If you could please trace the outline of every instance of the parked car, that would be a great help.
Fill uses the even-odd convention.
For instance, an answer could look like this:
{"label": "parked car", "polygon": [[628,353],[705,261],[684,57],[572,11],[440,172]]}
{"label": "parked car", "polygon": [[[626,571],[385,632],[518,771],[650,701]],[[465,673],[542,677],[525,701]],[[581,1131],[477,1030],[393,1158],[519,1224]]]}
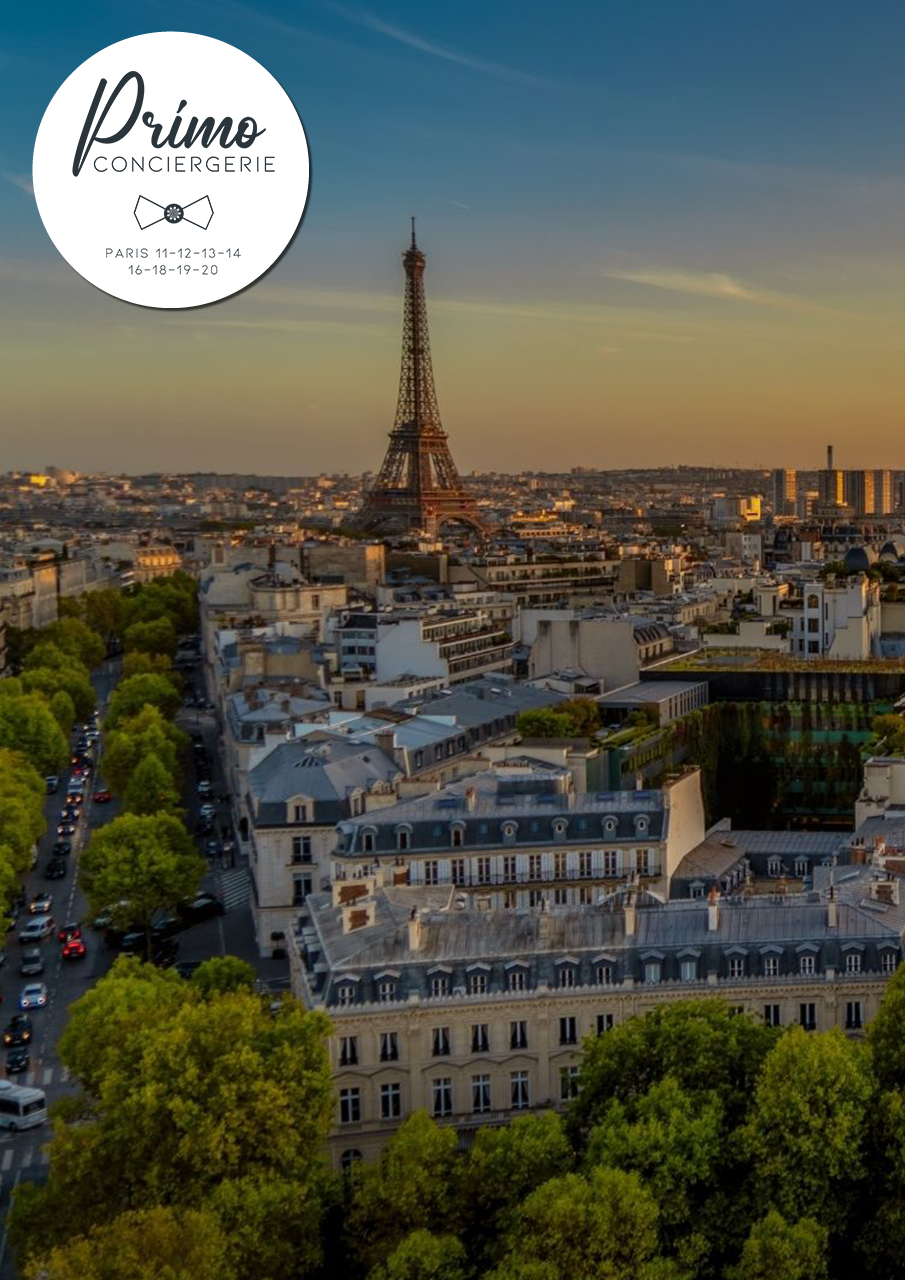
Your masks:
{"label": "parked car", "polygon": [[206,802],[200,806],[199,815],[202,819],[207,818],[213,818],[217,812],[217,807],[214,803]]}
{"label": "parked car", "polygon": [[209,795],[211,790],[211,783],[208,779],[203,779],[198,782],[196,787],[197,793],[201,796]]}
{"label": "parked car", "polygon": [[98,804],[104,804],[108,803],[113,799],[109,789],[102,787],[93,793],[93,801]]}
{"label": "parked car", "polygon": [[60,781],[58,775],[49,775],[45,778],[46,792],[49,795],[56,794],[59,789],[59,785]]}
{"label": "parked car", "polygon": [[39,975],[44,971],[44,960],[42,952],[39,948],[32,948],[23,952],[19,966],[19,971],[21,975],[31,977]]}
{"label": "parked car", "polygon": [[28,910],[29,914],[45,917],[52,907],[52,895],[48,892],[40,892],[34,896],[28,905]]}
{"label": "parked car", "polygon": [[49,936],[54,932],[54,921],[48,914],[31,918],[19,932],[19,942],[23,944],[38,942]]}
{"label": "parked car", "polygon": [[61,857],[66,857],[70,855],[72,848],[71,840],[61,838],[54,842],[51,852],[54,856]]}
{"label": "parked car", "polygon": [[186,923],[187,927],[208,918],[223,915],[225,910],[222,902],[216,895],[208,893],[201,893],[192,898],[180,903],[177,909],[180,916]]}
{"label": "parked car", "polygon": [[24,1072],[28,1070],[30,1065],[30,1050],[26,1045],[22,1045],[11,1048],[7,1054],[6,1063],[6,1072],[7,1076]]}
{"label": "parked car", "polygon": [[197,960],[188,960],[186,961],[178,961],[173,966],[178,974],[183,978],[187,980],[191,978],[195,971],[199,968],[203,961]]}
{"label": "parked car", "polygon": [[62,857],[53,857],[47,863],[44,870],[44,877],[49,880],[56,880],[65,878],[68,869],[68,865],[66,859]]}
{"label": "parked car", "polygon": [[[151,963],[159,967],[168,967],[174,963],[179,949],[178,939],[172,937],[156,938],[152,936],[150,954]],[[119,948],[122,954],[132,955],[145,960],[147,947],[144,930],[137,930],[127,933],[122,939]]]}
{"label": "parked car", "polygon": [[29,1043],[32,1039],[33,1029],[30,1018],[23,1014],[13,1015],[3,1033],[3,1042],[5,1046],[17,1046]]}
{"label": "parked car", "polygon": [[42,983],[30,983],[25,986],[19,996],[19,1006],[23,1011],[38,1008],[42,1008],[47,1004],[48,994],[46,985]]}

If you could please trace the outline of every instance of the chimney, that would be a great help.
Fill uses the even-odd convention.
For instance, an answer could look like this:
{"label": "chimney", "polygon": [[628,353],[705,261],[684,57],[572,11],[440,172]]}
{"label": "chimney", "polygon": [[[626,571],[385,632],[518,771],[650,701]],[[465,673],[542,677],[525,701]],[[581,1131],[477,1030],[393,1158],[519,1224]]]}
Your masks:
{"label": "chimney", "polygon": [[835,893],[835,887],[831,883],[829,891],[827,906],[827,924],[829,928],[836,929],[838,925],[838,908]]}
{"label": "chimney", "polygon": [[473,812],[475,807],[475,802],[476,794],[473,786],[469,786],[465,793],[466,807],[469,812]]}
{"label": "chimney", "polygon": [[624,899],[624,931],[626,937],[634,937],[636,933],[636,915],[635,890],[633,881],[630,881],[626,887]]}
{"label": "chimney", "polygon": [[644,790],[644,779],[642,771],[638,770],[635,774],[635,789],[638,793]]}
{"label": "chimney", "polygon": [[408,924],[408,941],[409,951],[416,952],[420,949],[422,942],[422,925],[419,913],[416,906],[411,908]]}
{"label": "chimney", "polygon": [[720,895],[715,883],[711,888],[708,898],[708,931],[713,932],[718,931],[719,927],[720,912],[719,905]]}
{"label": "chimney", "polygon": [[832,444],[827,446],[827,470],[831,472],[834,468],[834,449]]}

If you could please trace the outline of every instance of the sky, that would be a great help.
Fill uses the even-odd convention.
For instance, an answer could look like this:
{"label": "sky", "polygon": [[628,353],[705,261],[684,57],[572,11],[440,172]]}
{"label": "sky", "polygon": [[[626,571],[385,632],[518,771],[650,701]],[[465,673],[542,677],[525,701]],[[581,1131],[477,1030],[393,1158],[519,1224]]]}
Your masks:
{"label": "sky", "polygon": [[[199,0],[47,0],[43,5],[7,5],[0,41],[0,469],[60,466],[109,471],[206,470],[291,474],[372,470],[380,465],[395,410],[401,329],[402,252],[413,213],[424,253],[434,369],[443,422],[461,472],[679,464],[818,467],[830,441],[840,466],[903,467],[905,224],[905,6],[883,0],[672,0],[462,1],[452,4]],[[288,91],[304,123],[311,157],[311,188],[302,227],[284,258],[259,283],[232,299],[192,311],[151,310],[110,298],[73,272],[45,233],[30,188],[31,153],[42,114],[58,86],[84,59],[117,40],[159,29],[193,31],[232,43],[262,63]]]}

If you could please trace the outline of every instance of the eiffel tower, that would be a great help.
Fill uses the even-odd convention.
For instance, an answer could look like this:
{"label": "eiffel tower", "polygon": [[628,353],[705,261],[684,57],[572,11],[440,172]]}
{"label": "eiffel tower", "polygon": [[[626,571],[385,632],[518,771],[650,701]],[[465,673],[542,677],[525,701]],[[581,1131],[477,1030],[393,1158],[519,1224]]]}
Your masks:
{"label": "eiffel tower", "polygon": [[384,462],[355,522],[362,529],[377,532],[421,531],[435,537],[443,523],[459,521],[482,533],[485,527],[477,514],[475,501],[463,486],[448,447],[446,432],[442,428],[433,377],[423,279],[426,257],[416,244],[414,221],[412,217],[411,244],[402,257],[406,276],[401,374],[395,420]]}

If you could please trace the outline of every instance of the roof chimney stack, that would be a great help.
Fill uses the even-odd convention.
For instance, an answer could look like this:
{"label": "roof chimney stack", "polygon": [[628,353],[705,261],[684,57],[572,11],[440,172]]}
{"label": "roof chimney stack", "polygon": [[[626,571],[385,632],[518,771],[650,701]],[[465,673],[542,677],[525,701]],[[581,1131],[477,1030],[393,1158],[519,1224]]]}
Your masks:
{"label": "roof chimney stack", "polygon": [[419,908],[412,906],[408,923],[408,942],[409,950],[413,952],[419,951],[422,944],[422,925],[418,909]]}
{"label": "roof chimney stack", "polygon": [[719,903],[720,899],[720,894],[715,883],[711,888],[708,897],[708,931],[713,932],[718,931],[719,927],[720,913]]}

